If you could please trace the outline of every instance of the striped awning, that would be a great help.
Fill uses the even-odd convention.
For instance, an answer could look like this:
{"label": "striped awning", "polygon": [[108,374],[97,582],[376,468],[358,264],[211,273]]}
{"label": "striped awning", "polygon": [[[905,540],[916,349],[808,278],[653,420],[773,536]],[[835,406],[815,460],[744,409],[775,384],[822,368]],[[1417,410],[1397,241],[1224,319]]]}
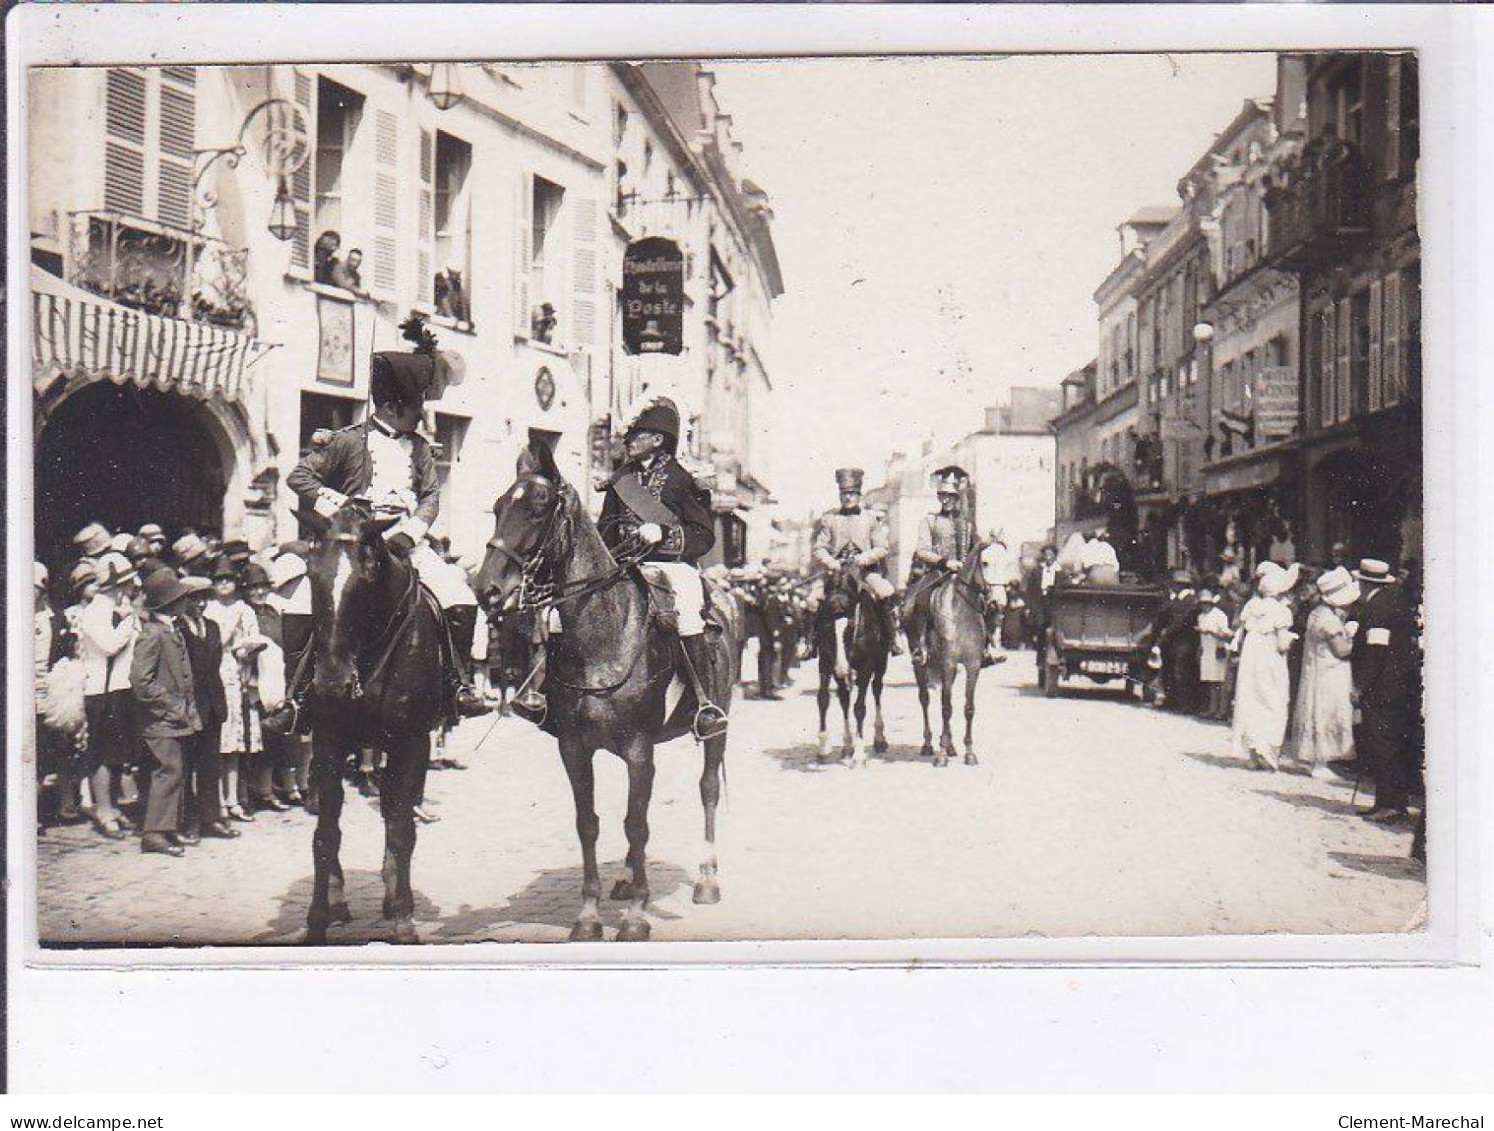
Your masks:
{"label": "striped awning", "polygon": [[202,399],[216,397],[233,402],[247,399],[249,379],[245,370],[273,346],[232,329],[144,313],[101,298],[33,265],[31,276],[33,382],[38,394],[44,393],[60,380],[103,379],[187,394]]}

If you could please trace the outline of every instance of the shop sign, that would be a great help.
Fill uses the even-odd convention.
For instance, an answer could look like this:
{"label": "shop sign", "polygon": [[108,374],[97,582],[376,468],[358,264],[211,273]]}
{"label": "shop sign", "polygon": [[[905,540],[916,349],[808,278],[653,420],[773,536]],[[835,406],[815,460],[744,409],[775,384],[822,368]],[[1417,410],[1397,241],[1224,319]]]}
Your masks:
{"label": "shop sign", "polygon": [[630,244],[624,254],[621,299],[624,347],[629,354],[680,354],[683,347],[684,257],[678,243],[659,237],[649,237]]}
{"label": "shop sign", "polygon": [[541,410],[548,412],[554,400],[556,392],[556,383],[549,369],[545,367],[541,367],[536,374],[534,388],[536,400]]}
{"label": "shop sign", "polygon": [[348,388],[355,384],[357,368],[356,361],[356,304],[323,296],[317,296],[317,309],[319,332],[317,377],[322,383]]}
{"label": "shop sign", "polygon": [[1254,399],[1257,436],[1279,438],[1289,436],[1297,429],[1299,408],[1299,383],[1296,368],[1291,366],[1263,367],[1258,373],[1254,383]]}

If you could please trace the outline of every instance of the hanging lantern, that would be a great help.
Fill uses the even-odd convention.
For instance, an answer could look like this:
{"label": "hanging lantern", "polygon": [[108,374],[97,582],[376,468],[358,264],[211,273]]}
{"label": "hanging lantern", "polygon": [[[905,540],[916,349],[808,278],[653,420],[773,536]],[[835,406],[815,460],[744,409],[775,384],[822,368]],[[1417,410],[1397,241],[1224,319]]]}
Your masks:
{"label": "hanging lantern", "polygon": [[457,64],[447,62],[432,64],[428,95],[431,101],[438,110],[445,111],[461,102],[464,96]]}
{"label": "hanging lantern", "polygon": [[268,226],[269,233],[281,242],[291,241],[296,235],[298,227],[295,206],[286,177],[282,176],[279,180],[275,198]]}

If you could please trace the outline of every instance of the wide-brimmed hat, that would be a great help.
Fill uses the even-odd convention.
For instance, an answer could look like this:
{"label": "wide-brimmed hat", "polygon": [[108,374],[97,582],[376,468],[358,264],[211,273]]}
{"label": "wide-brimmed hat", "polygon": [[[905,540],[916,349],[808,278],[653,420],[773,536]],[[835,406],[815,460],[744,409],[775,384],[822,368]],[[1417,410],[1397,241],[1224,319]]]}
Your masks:
{"label": "wide-brimmed hat", "polygon": [[122,532],[112,536],[109,543],[109,550],[115,553],[126,554],[133,537],[127,533]]}
{"label": "wide-brimmed hat", "polygon": [[153,523],[147,523],[140,528],[137,532],[137,536],[148,540],[155,539],[165,540],[165,530],[160,526]]}
{"label": "wide-brimmed hat", "polygon": [[1396,579],[1388,563],[1382,560],[1366,558],[1360,561],[1358,569],[1354,571],[1353,575],[1358,581],[1374,584],[1387,584],[1394,583]]}
{"label": "wide-brimmed hat", "polygon": [[152,611],[159,611],[179,601],[190,594],[191,590],[169,570],[159,570],[147,577],[143,584],[143,601],[146,608]]}
{"label": "wide-brimmed hat", "polygon": [[1211,590],[1206,588],[1199,591],[1198,596],[1198,601],[1202,604],[1218,604],[1218,596]]}
{"label": "wide-brimmed hat", "polygon": [[1185,586],[1192,586],[1194,583],[1194,578],[1190,571],[1183,569],[1173,570],[1170,576],[1170,580],[1173,584]]}
{"label": "wide-brimmed hat", "polygon": [[271,583],[269,573],[259,564],[251,562],[244,567],[239,578],[241,587],[246,590],[258,587],[269,587]]}
{"label": "wide-brimmed hat", "polygon": [[293,555],[305,561],[310,557],[310,547],[307,542],[300,540],[293,540],[280,545],[277,557],[284,555]]}
{"label": "wide-brimmed hat", "polygon": [[124,551],[125,556],[138,565],[140,561],[153,555],[153,551],[150,542],[147,538],[138,535],[130,539]]}
{"label": "wide-brimmed hat", "polygon": [[100,589],[111,589],[138,579],[138,573],[134,566],[124,555],[111,552],[101,558],[97,566],[97,578]]}
{"label": "wide-brimmed hat", "polygon": [[226,554],[218,557],[214,562],[210,572],[211,580],[231,579],[238,583],[239,577],[239,568]]}
{"label": "wide-brimmed hat", "polygon": [[1263,595],[1269,597],[1278,597],[1288,592],[1295,587],[1298,581],[1300,570],[1296,563],[1284,568],[1276,563],[1267,561],[1257,569],[1258,584]]}
{"label": "wide-brimmed hat", "polygon": [[864,480],[864,469],[851,467],[837,469],[834,474],[838,489],[842,491],[861,491]]}
{"label": "wide-brimmed hat", "polygon": [[98,579],[97,565],[91,560],[77,562],[70,572],[69,577],[69,588],[75,594],[79,593],[85,587],[96,583]]}
{"label": "wide-brimmed hat", "polygon": [[80,547],[83,554],[90,556],[97,556],[108,550],[112,535],[101,523],[93,522],[84,526],[74,537],[73,542]]}
{"label": "wide-brimmed hat", "polygon": [[212,589],[212,582],[208,578],[191,574],[179,576],[179,580],[188,594],[198,594],[207,592]]}
{"label": "wide-brimmed hat", "polygon": [[251,557],[253,552],[246,540],[234,539],[225,542],[221,548],[222,554],[229,559],[236,562],[246,561]]}
{"label": "wide-brimmed hat", "polygon": [[208,552],[208,548],[205,542],[195,534],[187,534],[178,539],[171,547],[171,552],[179,561],[186,562],[194,561]]}
{"label": "wide-brimmed hat", "polygon": [[1360,598],[1361,591],[1352,574],[1345,567],[1338,567],[1325,572],[1317,578],[1316,585],[1322,600],[1331,607],[1340,608],[1349,606]]}
{"label": "wide-brimmed hat", "polygon": [[307,575],[307,563],[302,557],[294,553],[282,552],[273,562],[269,571],[269,581],[276,590]]}

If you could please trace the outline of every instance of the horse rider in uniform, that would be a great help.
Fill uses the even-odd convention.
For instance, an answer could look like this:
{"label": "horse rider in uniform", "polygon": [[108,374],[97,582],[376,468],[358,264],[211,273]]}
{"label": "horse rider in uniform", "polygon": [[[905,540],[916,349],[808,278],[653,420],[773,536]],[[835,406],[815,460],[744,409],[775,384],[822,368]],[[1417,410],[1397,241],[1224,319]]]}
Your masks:
{"label": "horse rider in uniform", "polygon": [[[944,577],[959,573],[971,554],[981,552],[974,521],[966,513],[965,500],[970,484],[969,473],[954,464],[937,470],[933,475],[940,511],[923,518],[910,572],[909,584],[904,598],[909,639],[920,659],[926,655],[925,635],[929,619],[929,608],[932,591]],[[988,664],[1000,662],[1004,657],[987,611],[991,603],[983,572],[977,571],[983,625],[986,635],[985,659]]]}
{"label": "horse rider in uniform", "polygon": [[840,497],[840,509],[823,513],[816,526],[813,541],[813,558],[828,574],[824,597],[838,585],[843,561],[848,558],[863,569],[862,585],[873,597],[882,616],[892,655],[901,655],[894,585],[885,575],[885,561],[889,552],[889,536],[886,522],[879,513],[863,510],[861,503],[864,472],[858,468],[842,468],[834,472]]}
{"label": "horse rider in uniform", "polygon": [[[401,325],[405,338],[415,343],[414,351],[373,353],[370,369],[370,392],[375,412],[367,420],[332,433],[324,444],[314,445],[287,479],[287,485],[299,496],[304,511],[329,520],[352,496],[369,499],[376,513],[400,519],[384,533],[388,549],[409,560],[421,582],[434,594],[443,611],[442,656],[453,711],[458,715],[481,715],[489,709],[473,688],[467,663],[453,643],[449,610],[453,605],[448,569],[425,538],[439,511],[439,482],[431,446],[416,430],[422,419],[425,399],[460,381],[447,356],[435,350],[435,338],[416,317]],[[311,680],[312,662],[306,662],[288,694],[285,705],[265,718],[264,726],[280,733],[307,729],[303,701]]]}
{"label": "horse rider in uniform", "polygon": [[[673,400],[655,395],[634,408],[624,431],[625,463],[608,479],[597,525],[603,541],[616,558],[628,557],[641,564],[650,582],[663,581],[672,606],[663,609],[679,634],[686,675],[696,696],[697,710],[692,728],[698,741],[724,733],[727,713],[711,699],[702,674],[712,670],[705,630],[706,587],[696,562],[713,548],[715,539],[709,499],[695,479],[676,459],[681,420]],[[526,690],[515,702],[515,711],[530,721],[542,722],[546,708],[541,689],[544,676],[542,664],[531,673]]]}

